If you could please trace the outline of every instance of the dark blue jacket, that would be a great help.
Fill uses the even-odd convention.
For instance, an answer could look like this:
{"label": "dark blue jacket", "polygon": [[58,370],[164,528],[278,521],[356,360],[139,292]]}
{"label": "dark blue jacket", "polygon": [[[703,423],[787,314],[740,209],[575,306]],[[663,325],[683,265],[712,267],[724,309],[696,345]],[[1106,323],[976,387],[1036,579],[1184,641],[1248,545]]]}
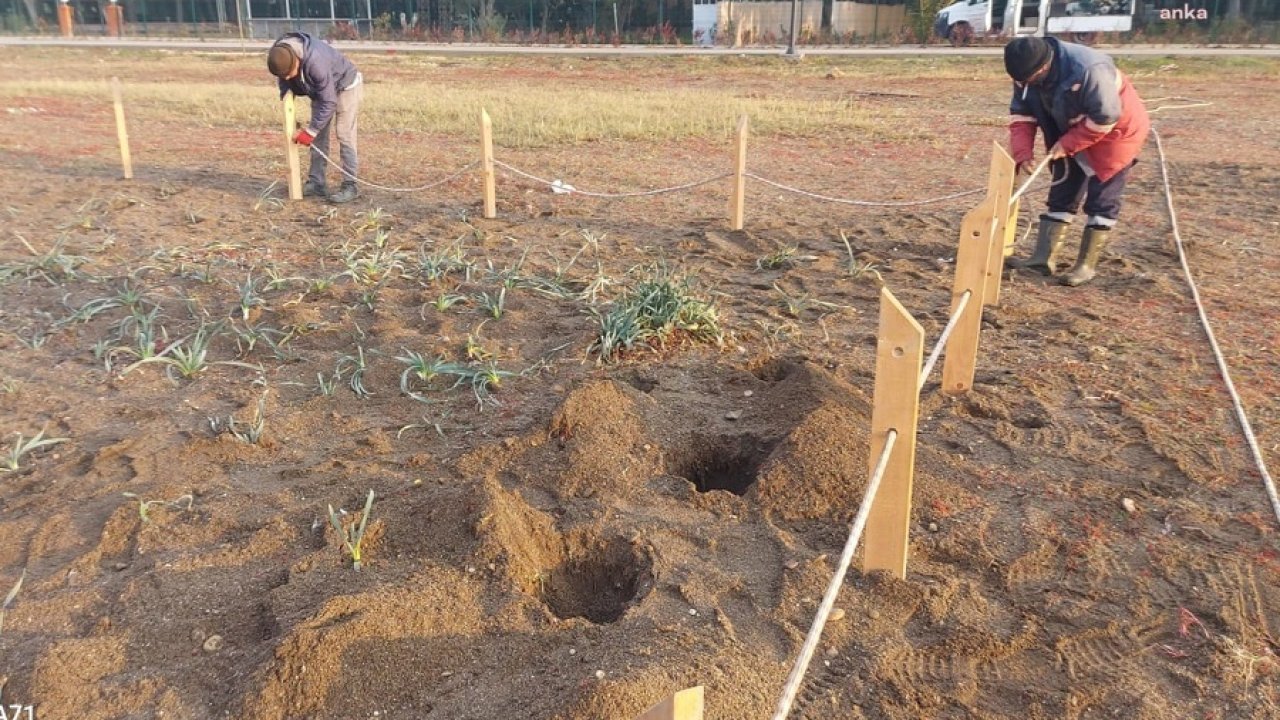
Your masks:
{"label": "dark blue jacket", "polygon": [[300,74],[291,80],[278,79],[281,98],[290,90],[297,96],[308,96],[312,101],[310,127],[317,132],[327,125],[335,112],[338,93],[352,85],[357,80],[357,69],[346,57],[328,44],[306,33],[297,32],[284,34],[277,42],[287,39],[300,40],[303,46]]}
{"label": "dark blue jacket", "polygon": [[1010,109],[1011,115],[1033,116],[1044,133],[1047,146],[1052,146],[1083,116],[1100,125],[1115,124],[1121,116],[1118,73],[1110,56],[1086,46],[1061,42],[1055,38],[1045,37],[1053,52],[1053,63],[1049,74],[1038,84],[1027,87],[1024,99],[1022,90],[1015,87]]}
{"label": "dark blue jacket", "polygon": [[1059,143],[1069,156],[1083,153],[1100,179],[1106,181],[1133,162],[1141,150],[1149,131],[1150,122],[1143,103],[1130,82],[1117,68],[1109,56],[1091,48],[1046,37],[1053,51],[1052,67],[1045,79],[1034,85],[1022,87],[1015,84],[1010,107],[1011,146],[1015,160],[1030,159],[1036,126],[1043,132],[1046,149]]}

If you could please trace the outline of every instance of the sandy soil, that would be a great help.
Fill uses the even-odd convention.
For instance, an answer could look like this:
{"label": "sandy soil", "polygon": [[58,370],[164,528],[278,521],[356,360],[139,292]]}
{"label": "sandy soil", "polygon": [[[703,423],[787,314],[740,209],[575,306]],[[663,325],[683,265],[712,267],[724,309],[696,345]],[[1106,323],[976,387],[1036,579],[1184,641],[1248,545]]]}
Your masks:
{"label": "sandy soil", "polygon": [[[889,210],[830,205],[750,183],[747,231],[726,230],[727,181],[683,193],[609,202],[562,195],[502,172],[497,220],[480,219],[478,174],[408,197],[376,191],[331,212],[321,202],[269,203],[261,194],[282,173],[276,128],[207,128],[184,117],[132,127],[137,179],[120,181],[109,108],[50,96],[6,97],[1,123],[0,432],[67,439],[21,457],[18,471],[0,474],[0,593],[26,573],[0,633],[4,703],[36,703],[41,719],[70,718],[630,718],[681,687],[706,685],[709,718],[767,718],[814,614],[865,486],[878,290],[871,272],[851,278],[841,232],[920,321],[932,342],[946,322],[959,221],[971,200]],[[1002,304],[985,310],[976,387],[958,398],[923,388],[908,579],[850,573],[797,705],[799,718],[1272,718],[1280,716],[1276,628],[1280,620],[1280,550],[1270,509],[1174,254],[1153,145],[1134,175],[1122,226],[1095,283],[1075,290],[1024,273],[1007,277]],[[1185,74],[1174,64],[1135,75],[1144,96],[1188,96],[1214,105],[1158,113],[1190,265],[1268,462],[1280,466],[1280,245],[1277,65]],[[994,61],[961,84],[859,71],[855,61],[832,78],[820,66],[799,80],[731,73],[744,96],[853,94],[854,102],[907,114],[903,140],[772,136],[752,139],[752,172],[825,195],[908,200],[982,186],[990,143],[1001,138],[1005,88]],[[601,366],[590,353],[599,309],[653,262],[694,278],[694,289],[717,304],[726,333],[723,348],[678,341]],[[693,181],[728,169],[728,137],[661,144],[606,142],[498,153],[508,163],[591,190],[637,190]],[[474,154],[466,138],[363,136],[363,157],[372,180],[402,185],[449,174]],[[130,368],[139,322],[126,304],[84,306],[132,288],[141,315],[157,307],[158,349],[221,322],[208,357],[222,363],[186,379],[153,362]],[[417,388],[426,404],[400,392],[406,350],[463,363],[469,335],[507,372],[489,404],[441,379]],[[96,78],[144,72],[128,54],[0,52],[4,74]],[[675,68],[596,60],[574,78],[592,85],[688,80]],[[357,514],[369,489],[377,494],[359,573],[328,522],[328,505]],[[396,271],[320,282],[379,252],[403,252]],[[472,267],[429,280],[422,259],[451,248]],[[476,298],[506,285],[505,312],[488,321]],[[261,439],[246,443],[224,428],[232,416],[242,435],[262,407]],[[769,270],[757,261],[791,245],[803,259]],[[439,71],[477,77],[504,70],[466,63]],[[574,298],[534,290],[558,272]],[[253,78],[256,58],[227,64],[234,77]],[[349,385],[361,350],[367,398]],[[431,304],[448,292],[470,298],[441,312]],[[614,280],[591,302],[587,288],[600,273]],[[242,303],[239,287],[251,276],[260,302]],[[557,82],[552,69],[527,82]]]}

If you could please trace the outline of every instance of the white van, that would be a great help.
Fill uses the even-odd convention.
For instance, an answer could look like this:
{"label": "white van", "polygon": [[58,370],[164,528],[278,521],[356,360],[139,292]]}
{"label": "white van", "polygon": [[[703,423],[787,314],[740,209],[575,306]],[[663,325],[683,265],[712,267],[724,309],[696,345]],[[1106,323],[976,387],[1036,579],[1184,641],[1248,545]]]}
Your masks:
{"label": "white van", "polygon": [[1125,32],[1131,30],[1135,0],[961,0],[941,9],[935,22],[935,32],[955,45],[967,44],[974,36],[1012,37],[1018,35],[1060,35],[1076,40],[1087,41],[1099,32]]}

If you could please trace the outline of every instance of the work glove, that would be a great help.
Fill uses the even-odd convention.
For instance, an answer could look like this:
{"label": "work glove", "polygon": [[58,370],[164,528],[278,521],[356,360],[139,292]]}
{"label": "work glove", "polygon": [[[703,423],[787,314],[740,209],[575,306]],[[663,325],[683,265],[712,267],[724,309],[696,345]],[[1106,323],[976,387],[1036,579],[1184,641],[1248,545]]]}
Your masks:
{"label": "work glove", "polygon": [[1035,167],[1034,157],[1016,162],[1015,174],[1022,175],[1028,175],[1035,170]]}
{"label": "work glove", "polygon": [[314,135],[310,133],[307,129],[299,129],[293,138],[294,143],[305,146],[310,146],[314,139]]}
{"label": "work glove", "polygon": [[1034,146],[1037,127],[1033,122],[1016,121],[1009,124],[1010,139],[1010,154],[1015,163],[1018,172],[1028,172],[1034,168]]}

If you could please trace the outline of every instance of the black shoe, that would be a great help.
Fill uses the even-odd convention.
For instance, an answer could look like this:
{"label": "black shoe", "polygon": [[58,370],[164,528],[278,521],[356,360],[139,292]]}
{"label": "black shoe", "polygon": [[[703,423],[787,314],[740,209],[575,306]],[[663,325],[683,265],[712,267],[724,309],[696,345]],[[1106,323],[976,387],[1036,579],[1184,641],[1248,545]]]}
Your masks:
{"label": "black shoe", "polygon": [[359,194],[358,188],[354,183],[344,182],[338,191],[328,197],[329,201],[336,204],[348,203],[356,199]]}
{"label": "black shoe", "polygon": [[303,197],[326,197],[327,193],[326,186],[322,183],[318,183],[312,180],[307,180],[304,184],[302,192]]}

